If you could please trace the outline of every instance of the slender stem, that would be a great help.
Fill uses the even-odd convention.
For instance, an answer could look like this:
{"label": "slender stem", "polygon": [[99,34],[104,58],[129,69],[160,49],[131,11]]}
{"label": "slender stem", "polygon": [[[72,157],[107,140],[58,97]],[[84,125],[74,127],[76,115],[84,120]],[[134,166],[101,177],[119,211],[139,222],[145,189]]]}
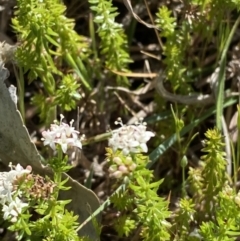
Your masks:
{"label": "slender stem", "polygon": [[[102,204],[102,205],[89,216],[76,230],[77,232],[90,221],[95,217],[107,207],[111,204],[110,198],[109,198],[103,203]],[[122,191],[126,190],[126,186],[127,184],[125,183],[123,184],[117,188],[117,190],[110,196],[114,196],[113,195]]]}
{"label": "slender stem", "polygon": [[186,195],[185,182],[186,184],[185,171],[185,167],[182,167],[182,181],[183,179],[182,184],[182,196],[185,197]]}
{"label": "slender stem", "polygon": [[112,133],[110,132],[106,133],[105,133],[97,135],[93,137],[91,137],[87,139],[82,141],[83,146],[86,145],[87,145],[98,142],[109,139],[111,137]]}
{"label": "slender stem", "polygon": [[[59,162],[62,162],[63,157],[63,153],[60,147],[58,147],[58,158]],[[62,172],[56,171],[55,175],[56,173],[56,176],[57,180],[56,178],[57,183],[60,183],[61,182]]]}
{"label": "slender stem", "polygon": [[24,82],[23,71],[21,67],[19,67],[19,73],[17,70],[15,66],[13,64],[14,70],[14,72],[16,77],[18,89],[18,94],[19,98],[18,102],[19,104],[19,108],[22,118],[22,119],[25,124],[25,114],[24,97],[25,90],[24,86]]}
{"label": "slender stem", "polygon": [[[56,169],[55,171],[54,169],[54,181],[56,184],[60,184],[62,179],[62,172]],[[57,148],[58,156],[58,161],[61,162],[62,162],[63,156],[63,155],[62,151],[60,147]],[[58,198],[59,192],[58,188],[55,194],[55,200],[59,199]]]}

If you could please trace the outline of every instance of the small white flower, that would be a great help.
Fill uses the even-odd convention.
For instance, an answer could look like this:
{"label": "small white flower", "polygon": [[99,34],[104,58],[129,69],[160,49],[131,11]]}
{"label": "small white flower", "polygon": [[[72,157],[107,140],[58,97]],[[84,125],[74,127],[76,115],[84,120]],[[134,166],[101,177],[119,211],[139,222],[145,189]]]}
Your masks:
{"label": "small white flower", "polygon": [[146,143],[142,143],[141,142],[140,147],[145,154],[148,150],[148,148],[146,144]]}
{"label": "small white flower", "polygon": [[29,168],[24,169],[19,163],[17,166],[13,167],[11,163],[10,164],[11,170],[8,172],[0,172],[0,202],[2,205],[12,202],[13,199],[12,196],[16,191],[15,189],[14,191],[14,182],[20,177],[25,174],[27,174],[31,172]]}
{"label": "small white flower", "polygon": [[109,146],[112,148],[114,152],[119,149],[120,150],[122,150],[122,153],[127,156],[130,153],[139,153],[144,152],[145,154],[148,150],[146,143],[150,138],[154,136],[154,132],[146,131],[146,124],[144,123],[139,123],[135,125],[124,126],[121,121],[122,120],[119,120],[114,123],[123,125],[118,129],[112,132],[112,136],[109,140]]}
{"label": "small white flower", "polygon": [[6,178],[6,180],[10,182],[12,182],[17,178],[21,177],[22,175],[30,173],[30,170],[26,169],[24,169],[20,164],[16,164],[18,165],[14,167],[14,170],[10,164],[11,170],[7,173]]}
{"label": "small white flower", "polygon": [[79,148],[82,149],[82,144],[78,136],[79,132],[75,130],[76,129],[72,126],[74,121],[72,120],[69,125],[65,123],[62,122],[62,121],[64,117],[63,115],[60,115],[61,117],[59,125],[55,124],[57,123],[55,120],[55,123],[51,125],[50,130],[49,130],[42,132],[42,134],[43,138],[41,139],[43,142],[44,146],[49,145],[55,152],[56,148],[56,144],[60,145],[63,152],[64,153],[66,153],[68,148],[74,146]]}
{"label": "small white flower", "polygon": [[4,213],[3,217],[5,220],[9,218],[11,218],[11,221],[16,223],[18,215],[21,214],[23,208],[28,206],[28,204],[24,203],[17,197],[16,197],[14,201],[10,202],[10,204],[8,205],[5,204],[2,209],[3,213]]}
{"label": "small white flower", "polygon": [[2,205],[8,202],[11,202],[12,200],[12,189],[5,189],[2,187],[1,186],[0,197],[0,202]]}
{"label": "small white flower", "polygon": [[27,203],[23,203],[17,196],[14,201],[14,207],[15,209],[18,214],[22,213],[22,209],[28,206],[28,204]]}
{"label": "small white flower", "polygon": [[25,169],[19,164],[16,165],[18,166],[14,166],[10,163],[9,165],[11,169],[9,172],[0,172],[0,203],[2,206],[3,217],[4,219],[8,219],[12,222],[16,222],[17,220],[18,215],[21,213],[23,208],[27,206],[27,204],[22,202],[19,198],[21,196],[21,192],[20,191],[15,189],[16,185],[15,183],[17,179],[21,177],[22,175],[27,174],[31,172],[31,168],[29,166]]}
{"label": "small white flower", "polygon": [[42,133],[43,138],[41,139],[45,142],[43,142],[44,146],[49,145],[54,151],[55,149],[55,139],[56,135],[51,131],[48,130],[43,132]]}
{"label": "small white flower", "polygon": [[3,214],[4,212],[3,219],[5,220],[9,218],[9,216],[13,216],[16,215],[16,211],[13,209],[13,205],[11,204],[13,203],[13,202],[8,205],[5,204],[2,209]]}

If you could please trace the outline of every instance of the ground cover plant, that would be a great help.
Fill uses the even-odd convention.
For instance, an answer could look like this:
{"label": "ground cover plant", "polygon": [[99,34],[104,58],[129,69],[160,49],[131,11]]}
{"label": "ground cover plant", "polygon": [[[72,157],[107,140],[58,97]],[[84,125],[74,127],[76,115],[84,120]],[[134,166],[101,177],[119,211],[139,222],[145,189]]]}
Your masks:
{"label": "ground cover plant", "polygon": [[128,1],[93,0],[83,1],[67,0],[63,2],[52,0],[1,0],[0,5],[0,181],[0,208],[1,240],[144,240],[148,241],[161,240],[238,240],[240,236],[240,196],[239,187],[240,141],[237,134],[240,128],[239,83],[240,50],[239,45],[240,1],[234,0],[139,1]]}

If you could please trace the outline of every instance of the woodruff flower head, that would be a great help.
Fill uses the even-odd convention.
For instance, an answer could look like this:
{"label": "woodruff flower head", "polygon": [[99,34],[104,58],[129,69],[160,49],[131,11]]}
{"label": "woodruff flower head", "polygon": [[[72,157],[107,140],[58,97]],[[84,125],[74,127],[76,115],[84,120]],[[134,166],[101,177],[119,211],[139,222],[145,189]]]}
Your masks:
{"label": "woodruff flower head", "polygon": [[51,124],[50,130],[44,131],[42,133],[43,138],[41,139],[43,142],[44,146],[49,145],[55,152],[56,148],[56,145],[60,145],[63,152],[65,154],[68,148],[73,146],[77,147],[81,149],[82,148],[82,144],[78,136],[79,132],[74,129],[76,128],[72,127],[74,120],[71,121],[69,125],[61,121],[64,119],[64,115],[60,115],[61,117],[59,125],[58,125],[56,120],[55,119],[54,124]]}
{"label": "woodruff flower head", "polygon": [[141,122],[134,125],[123,125],[121,120],[119,117],[118,120],[114,123],[116,124],[120,124],[121,126],[119,129],[112,131],[112,136],[109,140],[109,146],[113,149],[114,153],[117,150],[122,150],[123,155],[127,155],[130,153],[139,153],[144,152],[145,154],[148,150],[146,143],[150,138],[154,136],[154,132],[146,131],[146,123]]}
{"label": "woodruff flower head", "polygon": [[17,220],[18,215],[22,212],[22,208],[23,208],[29,205],[27,204],[22,202],[17,195],[19,195],[20,197],[21,192],[17,193],[18,190],[16,190],[17,186],[15,182],[25,174],[29,174],[31,172],[31,168],[29,166],[25,169],[19,164],[15,167],[10,163],[11,170],[8,172],[0,172],[0,203],[2,206],[3,218],[6,219],[10,219],[10,221],[14,222],[18,221]]}

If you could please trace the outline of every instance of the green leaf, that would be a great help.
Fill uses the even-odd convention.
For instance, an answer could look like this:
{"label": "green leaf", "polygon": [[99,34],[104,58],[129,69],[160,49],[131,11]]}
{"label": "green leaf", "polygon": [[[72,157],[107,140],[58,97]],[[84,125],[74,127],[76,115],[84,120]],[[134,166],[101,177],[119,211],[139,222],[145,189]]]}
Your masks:
{"label": "green leaf", "polygon": [[60,47],[60,44],[53,39],[53,38],[46,34],[45,37],[47,40],[55,46],[58,47]]}
{"label": "green leaf", "polygon": [[231,41],[236,30],[238,26],[240,21],[240,17],[238,17],[228,37],[223,49],[220,61],[220,67],[219,80],[216,97],[217,97],[216,108],[216,125],[219,130],[223,129],[222,128],[222,118],[223,112],[224,94],[225,78],[226,60],[227,51],[228,51]]}

